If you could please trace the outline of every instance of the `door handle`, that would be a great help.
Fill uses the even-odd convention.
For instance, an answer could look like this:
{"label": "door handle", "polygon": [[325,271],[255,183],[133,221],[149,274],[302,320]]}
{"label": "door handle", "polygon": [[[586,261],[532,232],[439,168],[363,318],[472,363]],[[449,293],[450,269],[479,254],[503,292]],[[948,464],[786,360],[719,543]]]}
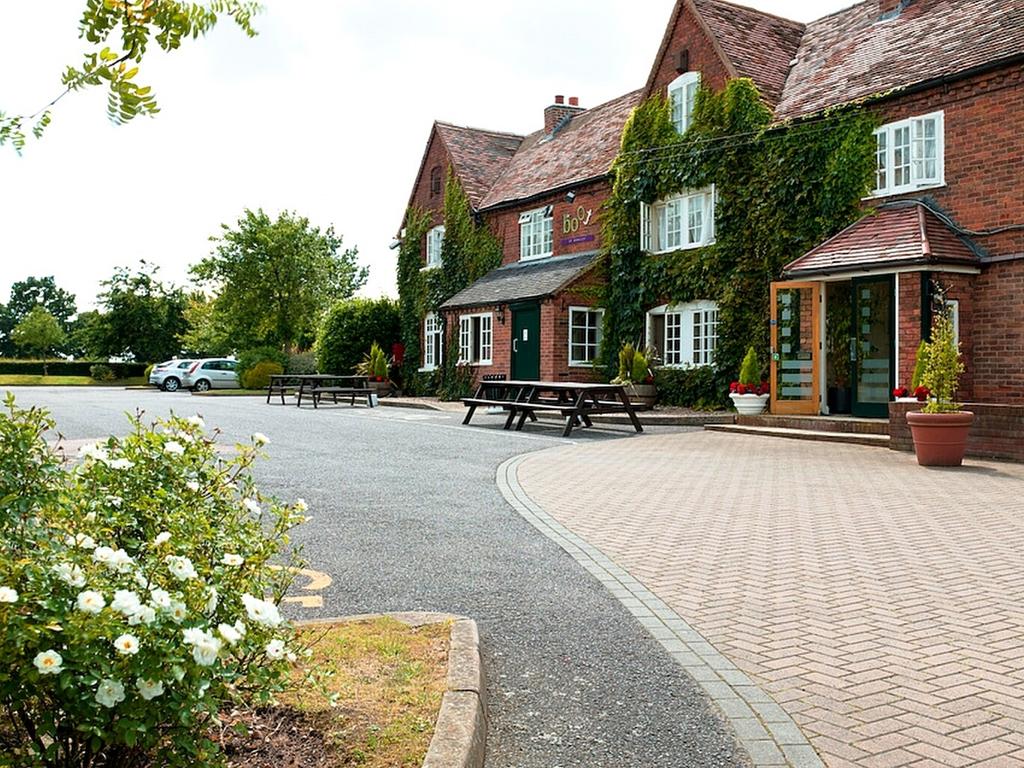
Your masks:
{"label": "door handle", "polygon": [[849,341],[849,349],[850,361],[857,361],[857,337],[851,337]]}
{"label": "door handle", "polygon": [[513,339],[512,350],[513,348],[513,353],[517,353],[517,343],[518,339],[516,338],[517,339]]}

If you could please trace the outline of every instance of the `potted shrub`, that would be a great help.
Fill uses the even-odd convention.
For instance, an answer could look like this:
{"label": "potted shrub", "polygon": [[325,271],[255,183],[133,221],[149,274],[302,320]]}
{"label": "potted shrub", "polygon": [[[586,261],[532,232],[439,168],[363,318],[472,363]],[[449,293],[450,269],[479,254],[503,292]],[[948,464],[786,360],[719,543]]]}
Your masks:
{"label": "potted shrub", "polygon": [[650,369],[650,355],[645,351],[638,350],[630,343],[625,343],[619,351],[619,373],[610,383],[626,385],[631,402],[651,407],[655,404],[657,393],[653,375]]}
{"label": "potted shrub", "polygon": [[918,392],[925,387],[927,402],[920,412],[907,412],[907,420],[912,433],[918,464],[925,466],[960,466],[966,450],[968,434],[975,414],[963,410],[955,400],[959,376],[964,370],[958,346],[955,340],[952,321],[948,311],[942,311],[935,318],[932,328],[932,340],[925,345],[923,368]]}
{"label": "potted shrub", "polygon": [[389,394],[392,388],[392,384],[389,378],[390,362],[377,342],[374,342],[363,360],[357,367],[357,373],[368,377],[367,386],[373,390],[379,397]]}
{"label": "potted shrub", "polygon": [[741,365],[739,379],[730,385],[730,396],[737,411],[741,415],[759,415],[765,410],[769,396],[769,390],[767,382],[761,379],[761,369],[755,349],[752,345],[748,350]]}

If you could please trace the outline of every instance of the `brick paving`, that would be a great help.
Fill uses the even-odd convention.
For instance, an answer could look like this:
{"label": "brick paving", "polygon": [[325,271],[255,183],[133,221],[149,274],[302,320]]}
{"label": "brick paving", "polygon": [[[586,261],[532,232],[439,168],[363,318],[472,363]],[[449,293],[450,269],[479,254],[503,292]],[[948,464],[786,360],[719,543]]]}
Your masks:
{"label": "brick paving", "polygon": [[532,454],[518,465],[518,484],[541,509],[613,559],[705,637],[722,654],[772,696],[797,723],[828,767],[1024,766],[1024,465],[971,461],[961,470],[919,469],[912,455],[865,447],[695,432],[558,448]]}

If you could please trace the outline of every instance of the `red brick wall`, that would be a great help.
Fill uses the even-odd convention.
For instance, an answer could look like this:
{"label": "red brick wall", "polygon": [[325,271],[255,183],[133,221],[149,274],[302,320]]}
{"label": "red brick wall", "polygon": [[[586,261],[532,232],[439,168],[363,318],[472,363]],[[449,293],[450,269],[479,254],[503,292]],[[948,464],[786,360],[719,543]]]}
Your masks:
{"label": "red brick wall", "polygon": [[504,313],[505,323],[499,321],[499,306],[470,307],[447,310],[442,312],[446,322],[445,353],[446,360],[449,355],[458,355],[459,331],[459,319],[460,315],[492,314],[492,363],[488,365],[479,365],[475,366],[478,375],[499,374],[510,375],[511,339],[511,313],[506,307]]}
{"label": "red brick wall", "polygon": [[896,386],[910,387],[916,360],[916,351],[922,338],[921,329],[921,273],[906,273],[897,275],[897,286],[899,314],[897,318],[898,348],[898,355],[896,377]]}
{"label": "red brick wall", "polygon": [[[975,413],[975,420],[969,433],[967,455],[982,458],[998,458],[1024,462],[1024,442],[1021,437],[1024,432],[1024,405],[1002,405],[975,403],[964,403],[964,409]],[[919,410],[920,405],[916,403],[894,403],[889,404],[890,449],[913,451],[913,442],[909,426],[906,421],[906,412]]]}
{"label": "red brick wall", "polygon": [[542,380],[605,381],[603,370],[585,366],[569,366],[569,308],[576,307],[601,308],[600,289],[603,283],[602,275],[597,268],[584,275],[566,290],[544,302],[541,307],[541,376]]}
{"label": "red brick wall", "polygon": [[680,75],[677,70],[680,50],[687,49],[689,56],[689,66],[691,71],[701,71],[702,84],[716,90],[723,89],[729,76],[725,65],[697,20],[684,8],[674,26],[669,33],[669,42],[661,58],[653,65],[654,76],[651,87],[645,94],[645,98],[656,92],[665,94],[668,85]]}
{"label": "red brick wall", "polygon": [[[877,108],[883,122],[891,122],[940,110],[944,111],[945,133],[945,186],[902,196],[931,196],[963,227],[974,231],[1024,223],[1024,129],[1024,65],[1016,65],[991,74],[981,75],[944,87],[893,98]],[[1024,254],[1024,229],[999,235],[973,238],[992,255]]]}
{"label": "red brick wall", "polygon": [[974,396],[977,400],[1007,403],[1024,403],[1024,259],[988,265],[977,279],[975,293],[973,331],[973,352],[975,373]]}
{"label": "red brick wall", "polygon": [[[426,160],[423,165],[421,175],[416,179],[410,205],[432,212],[432,226],[443,224],[444,187],[451,162],[449,154],[437,134],[433,132],[429,141],[426,156]],[[441,191],[435,195],[431,190],[431,177],[434,168],[440,168],[441,176]],[[424,264],[426,263],[426,247],[425,236],[420,248]]]}
{"label": "red brick wall", "polygon": [[[527,204],[486,214],[493,232],[503,243],[503,265],[520,261],[520,232],[519,217],[521,213],[549,205],[553,205],[553,255],[557,256],[595,251],[601,247],[600,224],[600,211],[610,192],[610,185],[605,180],[575,189],[576,199],[571,203],[566,200],[566,193],[551,195]],[[568,217],[570,230],[566,232],[566,217]],[[579,221],[578,226],[574,225],[573,218]],[[570,242],[575,238],[580,242]]]}

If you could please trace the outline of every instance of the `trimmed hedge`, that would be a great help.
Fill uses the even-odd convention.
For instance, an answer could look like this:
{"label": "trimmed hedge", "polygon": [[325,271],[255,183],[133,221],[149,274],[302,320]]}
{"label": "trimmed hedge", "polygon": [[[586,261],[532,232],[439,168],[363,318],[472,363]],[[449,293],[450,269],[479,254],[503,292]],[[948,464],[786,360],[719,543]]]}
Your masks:
{"label": "trimmed hedge", "polygon": [[[118,379],[142,377],[147,369],[147,363],[119,363],[91,360],[64,361],[56,360],[46,362],[47,375],[56,376],[91,376],[91,367],[100,364],[108,366]],[[43,362],[38,360],[24,360],[0,358],[0,375],[43,375]]]}
{"label": "trimmed hedge", "polygon": [[269,385],[271,376],[280,374],[284,372],[284,368],[279,363],[272,361],[262,361],[246,371],[241,376],[241,382],[243,387],[247,389],[266,389]]}
{"label": "trimmed hedge", "polygon": [[317,366],[320,371],[333,374],[348,374],[353,372],[369,351],[372,344],[377,341],[387,357],[391,355],[392,345],[400,340],[400,320],[397,302],[387,298],[376,299],[357,298],[339,301],[329,310],[322,324],[316,343]]}
{"label": "trimmed hedge", "polygon": [[686,407],[698,410],[718,410],[726,408],[728,404],[728,384],[720,373],[709,367],[704,366],[688,369],[654,368],[654,377],[657,390],[657,403],[664,405]]}

